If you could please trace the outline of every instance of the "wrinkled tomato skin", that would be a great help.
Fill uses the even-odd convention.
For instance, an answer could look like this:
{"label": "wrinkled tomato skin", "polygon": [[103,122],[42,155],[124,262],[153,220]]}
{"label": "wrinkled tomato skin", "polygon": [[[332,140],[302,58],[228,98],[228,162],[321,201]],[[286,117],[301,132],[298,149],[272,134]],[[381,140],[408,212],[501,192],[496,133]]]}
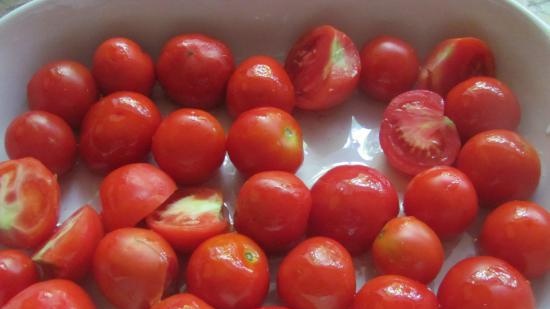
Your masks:
{"label": "wrinkled tomato skin", "polygon": [[198,297],[192,294],[186,293],[182,293],[171,296],[152,306],[150,309],[215,309],[211,306]]}
{"label": "wrinkled tomato skin", "polygon": [[10,299],[24,289],[38,281],[39,278],[37,270],[32,260],[22,251],[10,249],[3,250],[0,250],[0,307],[7,303]]}

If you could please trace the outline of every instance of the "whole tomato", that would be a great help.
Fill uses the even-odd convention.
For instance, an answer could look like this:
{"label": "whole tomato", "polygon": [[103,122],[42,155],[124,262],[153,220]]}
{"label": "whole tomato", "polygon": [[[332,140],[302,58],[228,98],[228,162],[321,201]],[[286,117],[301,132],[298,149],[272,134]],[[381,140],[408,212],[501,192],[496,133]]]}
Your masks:
{"label": "whole tomato", "polygon": [[182,293],[171,296],[152,306],[150,309],[214,309],[214,308],[195,295],[187,293]]}
{"label": "whole tomato", "polygon": [[32,260],[23,251],[7,249],[5,250],[0,250],[0,307],[7,303],[10,299],[24,289],[38,281],[38,272]]}

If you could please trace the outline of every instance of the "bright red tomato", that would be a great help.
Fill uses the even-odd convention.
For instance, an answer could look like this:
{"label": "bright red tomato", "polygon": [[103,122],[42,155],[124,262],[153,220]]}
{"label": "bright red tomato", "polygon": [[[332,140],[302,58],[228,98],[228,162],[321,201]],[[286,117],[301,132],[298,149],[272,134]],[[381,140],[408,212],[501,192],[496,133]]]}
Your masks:
{"label": "bright red tomato", "polygon": [[300,108],[308,110],[315,110],[326,109],[343,103],[354,91],[359,81],[361,66],[359,53],[352,40],[345,34],[332,26],[324,25],[313,29],[299,38],[287,55],[285,67],[295,87],[296,105]]}
{"label": "bright red tomato", "polygon": [[41,110],[50,112],[59,116],[74,128],[78,128],[84,116],[88,110],[97,100],[99,95],[93,76],[87,68],[78,62],[66,60],[49,63],[39,69],[32,77],[27,86],[27,97],[30,110]]}
{"label": "bright red tomato", "polygon": [[29,111],[12,120],[6,131],[4,140],[6,151],[10,159],[18,159],[26,157],[33,157],[39,160],[50,170],[54,173],[60,175],[65,173],[70,170],[76,161],[77,149],[76,140],[71,128],[63,119],[56,115],[45,111]]}
{"label": "bright red tomato", "polygon": [[153,231],[137,228],[121,228],[106,235],[100,242],[95,253],[93,264],[94,278],[104,296],[119,309],[148,309],[161,300],[166,291],[172,290],[179,269],[177,256],[168,243],[160,236]]}
{"label": "bright red tomato", "polygon": [[38,275],[37,270],[32,260],[24,252],[16,250],[0,250],[0,307],[6,303],[14,296],[32,284],[38,281]]}
{"label": "bright red tomato", "polygon": [[380,143],[388,161],[395,169],[409,175],[414,175],[426,169],[440,165],[452,165],[461,147],[460,139],[455,125],[448,117],[444,116],[444,101],[438,94],[425,90],[414,90],[401,94],[393,99],[384,112],[379,135]]}
{"label": "bright red tomato", "polygon": [[330,237],[338,241],[343,245],[354,255],[369,250],[373,241],[386,222],[397,216],[399,209],[399,203],[397,193],[390,181],[381,173],[370,167],[358,165],[345,165],[332,168],[316,181],[312,188],[312,195],[313,203],[309,223],[309,230],[311,234]]}
{"label": "bright red tomato", "polygon": [[267,257],[259,246],[246,236],[236,233],[227,233],[210,238],[202,243],[193,253],[190,258],[186,274],[187,289],[191,292],[218,309],[252,309],[261,305],[267,294],[269,283],[269,274]]}
{"label": "bright red tomato", "polygon": [[167,298],[156,304],[149,309],[215,309],[211,306],[198,297],[188,293],[180,293],[182,294],[177,294]]}
{"label": "bright red tomato", "polygon": [[286,307],[276,306],[267,306],[265,307],[261,307],[257,309],[290,309]]}
{"label": "bright red tomato", "polygon": [[164,45],[156,65],[156,70],[160,84],[171,99],[185,106],[199,108],[210,108],[221,102],[224,98],[227,82],[233,69],[233,57],[229,48],[222,42],[201,34],[184,34],[172,38]]}

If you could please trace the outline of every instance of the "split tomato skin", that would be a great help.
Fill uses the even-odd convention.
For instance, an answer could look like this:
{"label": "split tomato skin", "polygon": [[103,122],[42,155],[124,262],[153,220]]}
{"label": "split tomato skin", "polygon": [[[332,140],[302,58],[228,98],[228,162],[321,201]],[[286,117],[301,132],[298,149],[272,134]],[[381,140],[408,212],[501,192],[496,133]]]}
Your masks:
{"label": "split tomato skin", "polygon": [[186,293],[181,293],[169,297],[154,305],[149,309],[215,309],[211,306],[198,297],[192,294]]}
{"label": "split tomato skin", "polygon": [[31,258],[22,251],[10,249],[3,250],[0,250],[0,307],[5,304],[14,296],[29,286],[37,282],[39,278],[37,270]]}

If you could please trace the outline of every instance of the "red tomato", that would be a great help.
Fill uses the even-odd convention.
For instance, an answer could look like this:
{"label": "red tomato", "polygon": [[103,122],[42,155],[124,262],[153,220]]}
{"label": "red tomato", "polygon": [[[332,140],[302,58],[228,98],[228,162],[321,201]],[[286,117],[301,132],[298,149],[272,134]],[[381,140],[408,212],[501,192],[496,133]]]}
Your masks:
{"label": "red tomato", "polygon": [[271,107],[262,107],[249,110],[241,114],[231,126],[227,140],[227,151],[232,162],[239,171],[247,175],[252,175],[264,171],[278,170],[294,173],[299,168],[303,161],[303,145],[301,128],[296,120],[289,114],[282,110]]}
{"label": "red tomato", "polygon": [[38,273],[31,259],[23,252],[16,250],[0,250],[0,307],[6,303],[14,296],[32,284],[38,281]]}
{"label": "red tomato", "polygon": [[148,309],[153,305],[159,302],[167,290],[171,289],[179,269],[177,256],[168,243],[160,236],[153,231],[137,228],[121,228],[106,235],[100,242],[95,253],[93,264],[94,278],[104,296],[119,309]]}
{"label": "red tomato", "polygon": [[42,110],[50,112],[59,116],[74,128],[78,128],[84,116],[92,104],[96,102],[99,95],[95,82],[92,75],[86,67],[77,62],[66,60],[49,63],[39,69],[32,77],[27,86],[27,97],[30,110]]}
{"label": "red tomato", "polygon": [[291,173],[279,171],[269,171],[256,174],[247,180],[240,189],[235,210],[235,228],[241,233],[247,235],[259,243],[262,248],[269,252],[278,252],[288,249],[302,239],[306,230],[312,202],[310,191],[300,179]]}
{"label": "red tomato", "polygon": [[13,248],[34,248],[49,237],[53,231],[57,222],[59,210],[60,189],[55,176],[38,160],[31,157],[0,162],[0,243]]}
{"label": "red tomato", "polygon": [[515,269],[507,263],[497,258],[485,256],[477,256],[462,260],[452,267],[448,272],[441,283],[438,292],[438,298],[441,309],[504,309],[536,309],[534,296],[529,282]]}
{"label": "red tomato", "polygon": [[277,276],[277,291],[280,298],[290,307],[294,309],[334,309],[347,308],[352,304],[355,293],[356,284],[355,273],[352,258],[345,248],[332,239],[324,237],[314,237],[304,241],[291,250],[281,263]]}
{"label": "red tomato", "polygon": [[477,192],[481,205],[494,207],[507,201],[519,199],[528,199],[535,191],[538,185],[541,174],[540,161],[536,149],[515,132],[504,130],[492,130],[480,133],[471,138],[463,147],[458,157],[457,167],[470,178]]}
{"label": "red tomato", "polygon": [[213,309],[215,308],[209,305],[201,299],[191,294],[187,293],[180,293],[182,294],[177,294],[167,298],[160,302],[152,306],[150,309]]}
{"label": "red tomato", "polygon": [[123,227],[130,227],[135,225],[164,203],[177,188],[173,180],[165,173],[152,165],[144,163],[136,163],[123,166],[115,170],[105,177],[100,188],[100,196],[102,207],[102,217],[104,226],[106,231],[111,231]]}
{"label": "red tomato", "polygon": [[413,217],[399,217],[391,220],[385,225],[378,236],[373,243],[372,250],[373,261],[377,269],[384,274],[392,274],[401,275],[421,282],[426,284],[432,281],[436,277],[440,270],[444,260],[444,252],[442,244],[438,237],[432,229],[421,221]]}
{"label": "red tomato", "polygon": [[185,185],[202,183],[210,178],[223,162],[225,155],[225,134],[223,128],[216,118],[207,112],[196,109],[181,109],[172,113],[163,120],[153,137],[153,155],[160,168],[164,170],[178,182]]}
{"label": "red tomato", "polygon": [[533,202],[523,201],[511,201],[500,206],[491,212],[486,218],[480,234],[480,244],[482,249],[488,254],[502,259],[508,262],[528,277],[538,277],[543,275],[550,270],[550,214],[547,210]]}
{"label": "red tomato", "polygon": [[358,254],[369,249],[374,239],[386,222],[397,216],[399,209],[399,203],[397,193],[388,179],[375,169],[366,166],[356,165],[346,165],[333,168],[316,181],[312,188],[312,195],[313,203],[309,223],[309,230],[312,234],[330,237],[338,241],[343,245],[353,254]]}
{"label": "red tomato", "polygon": [[19,116],[12,121],[6,131],[4,140],[6,151],[10,159],[17,159],[27,157],[33,157],[39,160],[50,170],[56,174],[60,175],[65,173],[72,168],[76,160],[77,150],[76,140],[71,128],[63,119],[56,115],[48,112],[40,111],[29,111]]}
{"label": "red tomato", "polygon": [[226,102],[228,110],[231,115],[236,116],[247,110],[258,107],[270,106],[279,108],[289,113],[293,110],[295,104],[294,87],[282,65],[278,63],[276,59],[266,56],[255,56],[247,59],[240,64],[230,77],[227,88],[227,93]]}
{"label": "red tomato", "polygon": [[227,83],[233,69],[233,57],[229,48],[222,42],[201,34],[184,34],[172,38],[164,45],[156,65],[156,70],[160,84],[171,99],[185,106],[199,108],[210,108],[221,102],[224,97]]}
{"label": "red tomato", "polygon": [[104,173],[126,164],[143,161],[146,157],[150,150],[152,137],[161,121],[161,115],[154,103],[148,98],[138,93],[130,92],[117,92],[103,98],[90,109],[83,121],[80,142],[80,152],[88,167],[93,171]]}
{"label": "red tomato", "polygon": [[481,132],[493,129],[502,129],[515,130],[519,125],[521,114],[520,106],[513,92],[503,83],[494,78],[486,77],[473,77],[464,81],[452,88],[447,95],[445,107],[445,115],[449,117],[454,122],[463,141],[467,140],[474,135]]}
{"label": "red tomato", "polygon": [[276,306],[267,306],[265,307],[261,307],[257,309],[290,309],[286,307]]}
{"label": "red tomato", "polygon": [[86,205],[78,210],[62,224],[53,236],[40,248],[36,252],[32,258],[40,270],[42,277],[49,278],[53,277],[74,280],[81,280],[88,273],[96,247],[103,236],[103,229],[101,220],[94,209]]}
{"label": "red tomato", "polygon": [[326,109],[343,103],[353,92],[359,81],[361,66],[359,53],[352,40],[345,34],[332,26],[324,25],[313,29],[299,38],[287,55],[285,68],[295,87],[296,105],[300,108],[308,110],[315,110]]}
{"label": "red tomato", "polygon": [[360,86],[365,93],[377,101],[388,102],[396,96],[404,92],[412,89],[418,76],[420,65],[416,52],[413,47],[406,42],[397,38],[389,36],[380,36],[366,43],[360,53],[361,61],[361,75]]}
{"label": "red tomato", "polygon": [[106,95],[118,91],[133,91],[149,96],[155,81],[155,73],[153,61],[149,55],[143,51],[137,43],[127,38],[119,37],[115,37],[107,40],[100,44],[95,51],[93,58],[92,72],[102,93]]}
{"label": "red tomato", "polygon": [[461,147],[460,139],[455,125],[448,117],[444,116],[444,101],[439,95],[433,92],[424,90],[414,90],[401,94],[393,99],[384,112],[380,130],[380,143],[388,161],[394,168],[406,174],[413,175],[431,167],[439,165],[452,165]]}
{"label": "red tomato", "polygon": [[228,230],[229,224],[223,213],[223,197],[221,191],[203,187],[188,188],[182,189],[175,192],[154,212],[147,217],[146,221],[149,228],[163,236],[177,251],[190,252],[205,240],[211,237],[222,233]]}
{"label": "red tomato", "polygon": [[187,287],[190,292],[200,297],[217,309],[252,309],[261,305],[267,293],[269,284],[269,274],[267,257],[258,245],[247,237],[237,233],[227,233],[210,238],[202,243],[191,255],[187,269],[186,277]]}
{"label": "red tomato", "polygon": [[437,166],[424,171],[416,175],[409,183],[404,194],[404,198],[403,202],[404,212],[409,216],[413,216],[424,222],[442,238],[448,238],[456,236],[464,232],[467,228],[475,219],[478,212],[478,199],[473,184],[466,175],[456,168],[445,166]]}

